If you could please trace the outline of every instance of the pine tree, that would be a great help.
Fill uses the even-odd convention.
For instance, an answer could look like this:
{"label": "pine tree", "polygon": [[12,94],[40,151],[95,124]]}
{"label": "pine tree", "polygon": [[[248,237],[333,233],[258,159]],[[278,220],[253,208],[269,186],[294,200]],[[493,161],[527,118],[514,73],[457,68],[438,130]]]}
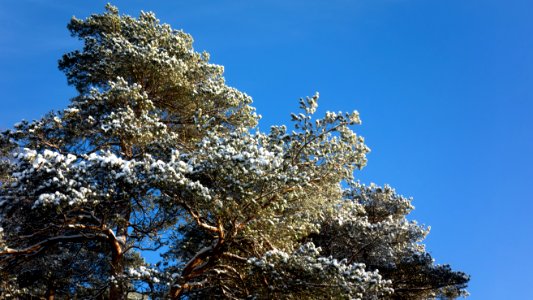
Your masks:
{"label": "pine tree", "polygon": [[[125,299],[143,295],[154,299],[179,298],[401,299],[453,298],[464,295],[468,276],[445,265],[436,265],[421,243],[429,230],[405,219],[412,208],[409,200],[395,194],[391,187],[365,186],[355,182],[354,171],[365,166],[368,148],[351,127],[360,123],[358,113],[328,113],[322,118],[315,118],[318,95],[300,100],[301,113],[292,115],[293,129],[276,125],[265,133],[255,127],[258,121],[249,96],[225,84],[222,67],[210,63],[208,54],[193,51],[191,36],[159,22],[153,13],[143,13],[137,18],[121,15],[115,7],[108,5],[104,14],[95,14],[84,20],[73,18],[68,27],[72,34],[83,41],[84,49],[66,54],[58,65],[79,93],[65,110],[50,113],[39,120],[20,123],[0,136],[0,226],[0,289],[3,298],[35,297]],[[159,263],[152,265],[143,260],[142,253],[147,250],[159,251],[162,255]]]}

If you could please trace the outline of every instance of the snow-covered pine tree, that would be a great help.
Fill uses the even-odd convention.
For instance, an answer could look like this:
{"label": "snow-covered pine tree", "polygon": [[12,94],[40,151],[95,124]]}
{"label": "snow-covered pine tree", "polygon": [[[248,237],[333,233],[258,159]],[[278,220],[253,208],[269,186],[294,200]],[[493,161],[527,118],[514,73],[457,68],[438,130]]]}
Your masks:
{"label": "snow-covered pine tree", "polygon": [[[255,127],[259,118],[254,112],[249,96],[224,84],[223,67],[208,63],[208,54],[194,52],[190,35],[160,23],[153,13],[143,13],[137,18],[121,15],[115,7],[108,5],[105,13],[93,15],[84,20],[73,18],[68,27],[72,34],[84,42],[84,49],[66,54],[59,64],[79,93],[65,110],[51,113],[39,120],[20,123],[0,136],[1,159],[0,164],[0,292],[2,298],[75,298],[124,299],[142,296],[158,299],[250,298],[323,299],[406,299],[453,298],[464,295],[468,276],[441,265],[435,265],[421,243],[428,230],[404,218],[412,208],[409,200],[397,195],[388,187],[364,186],[354,182],[354,171],[366,164],[367,146],[350,128],[360,122],[358,113],[328,113],[322,118],[315,118],[318,95],[300,101],[301,113],[292,115],[293,127],[275,126],[263,133]],[[149,249],[162,252],[161,261],[153,266],[145,262],[141,254]]]}

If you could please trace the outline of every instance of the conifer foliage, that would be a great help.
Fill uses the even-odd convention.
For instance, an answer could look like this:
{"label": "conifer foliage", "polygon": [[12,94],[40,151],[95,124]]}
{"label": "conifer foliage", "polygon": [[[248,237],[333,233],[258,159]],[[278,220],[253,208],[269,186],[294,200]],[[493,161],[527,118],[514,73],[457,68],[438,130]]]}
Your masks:
{"label": "conifer foliage", "polygon": [[[45,297],[49,299],[133,299],[143,297],[154,299],[199,299],[222,298],[247,299],[413,299],[452,298],[466,295],[467,274],[450,270],[448,265],[436,265],[422,243],[429,229],[405,218],[412,208],[410,200],[398,195],[391,187],[366,186],[354,181],[354,171],[365,166],[368,148],[351,127],[360,123],[359,113],[327,113],[321,118],[315,116],[319,95],[300,100],[300,113],[292,115],[292,126],[274,126],[267,133],[256,129],[258,119],[249,96],[225,84],[222,67],[209,63],[209,54],[194,52],[191,36],[159,22],[153,13],[142,12],[138,18],[119,14],[117,8],[107,5],[105,13],[93,15],[84,20],[73,18],[68,27],[72,34],[83,42],[83,49],[66,54],[59,62],[59,67],[79,93],[67,108],[32,122],[23,121],[0,135],[0,297],[6,299]],[[161,254],[160,262],[151,265],[142,258],[148,250]]]}

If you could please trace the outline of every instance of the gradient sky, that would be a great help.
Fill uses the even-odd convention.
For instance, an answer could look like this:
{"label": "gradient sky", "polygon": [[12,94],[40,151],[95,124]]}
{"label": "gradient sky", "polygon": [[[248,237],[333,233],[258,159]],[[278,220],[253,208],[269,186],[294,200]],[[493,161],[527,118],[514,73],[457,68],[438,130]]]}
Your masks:
{"label": "gradient sky", "polygon": [[[368,166],[357,175],[363,182],[390,183],[401,194],[414,197],[415,210],[410,217],[433,227],[426,244],[438,263],[450,263],[454,269],[465,271],[472,276],[469,299],[533,299],[533,217],[533,134],[533,1],[448,0],[336,0],[151,1],[112,1],[124,13],[137,16],[140,10],[154,11],[160,20],[194,35],[196,51],[211,52],[212,62],[225,66],[227,82],[252,96],[259,113],[263,115],[261,128],[267,130],[271,124],[288,123],[290,112],[297,110],[297,99],[320,91],[319,112],[358,109],[364,124],[355,130],[364,136],[371,149]],[[69,36],[66,25],[71,16],[83,17],[102,11],[106,1],[66,0],[0,0],[0,129],[8,128],[21,119],[33,120],[51,109],[62,109],[76,93],[56,66],[62,54],[79,47],[80,43]]]}

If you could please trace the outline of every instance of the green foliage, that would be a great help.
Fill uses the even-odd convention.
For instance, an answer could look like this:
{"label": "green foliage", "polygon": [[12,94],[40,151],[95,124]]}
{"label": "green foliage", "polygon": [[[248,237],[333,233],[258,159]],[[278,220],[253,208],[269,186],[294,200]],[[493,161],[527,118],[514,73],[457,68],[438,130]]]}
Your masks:
{"label": "green foliage", "polygon": [[[33,122],[22,122],[0,135],[0,226],[0,294],[7,299],[38,297],[124,299],[134,297],[203,299],[207,298],[304,299],[408,299],[453,298],[464,295],[468,276],[445,265],[436,265],[421,243],[429,230],[405,218],[413,208],[409,200],[395,194],[390,187],[365,186],[354,182],[354,170],[364,167],[369,149],[351,127],[360,124],[359,113],[327,113],[321,119],[315,116],[319,95],[300,100],[301,113],[292,115],[293,127],[273,126],[268,133],[255,129],[258,119],[249,96],[224,84],[223,67],[208,63],[208,54],[193,51],[191,36],[159,22],[153,13],[143,13],[137,18],[120,15],[117,8],[108,5],[105,12],[82,20],[73,18],[68,27],[72,34],[83,41],[84,49],[66,54],[58,64],[79,92],[66,109],[51,113]],[[160,262],[153,265],[144,261],[142,253],[149,250],[162,253]]]}

